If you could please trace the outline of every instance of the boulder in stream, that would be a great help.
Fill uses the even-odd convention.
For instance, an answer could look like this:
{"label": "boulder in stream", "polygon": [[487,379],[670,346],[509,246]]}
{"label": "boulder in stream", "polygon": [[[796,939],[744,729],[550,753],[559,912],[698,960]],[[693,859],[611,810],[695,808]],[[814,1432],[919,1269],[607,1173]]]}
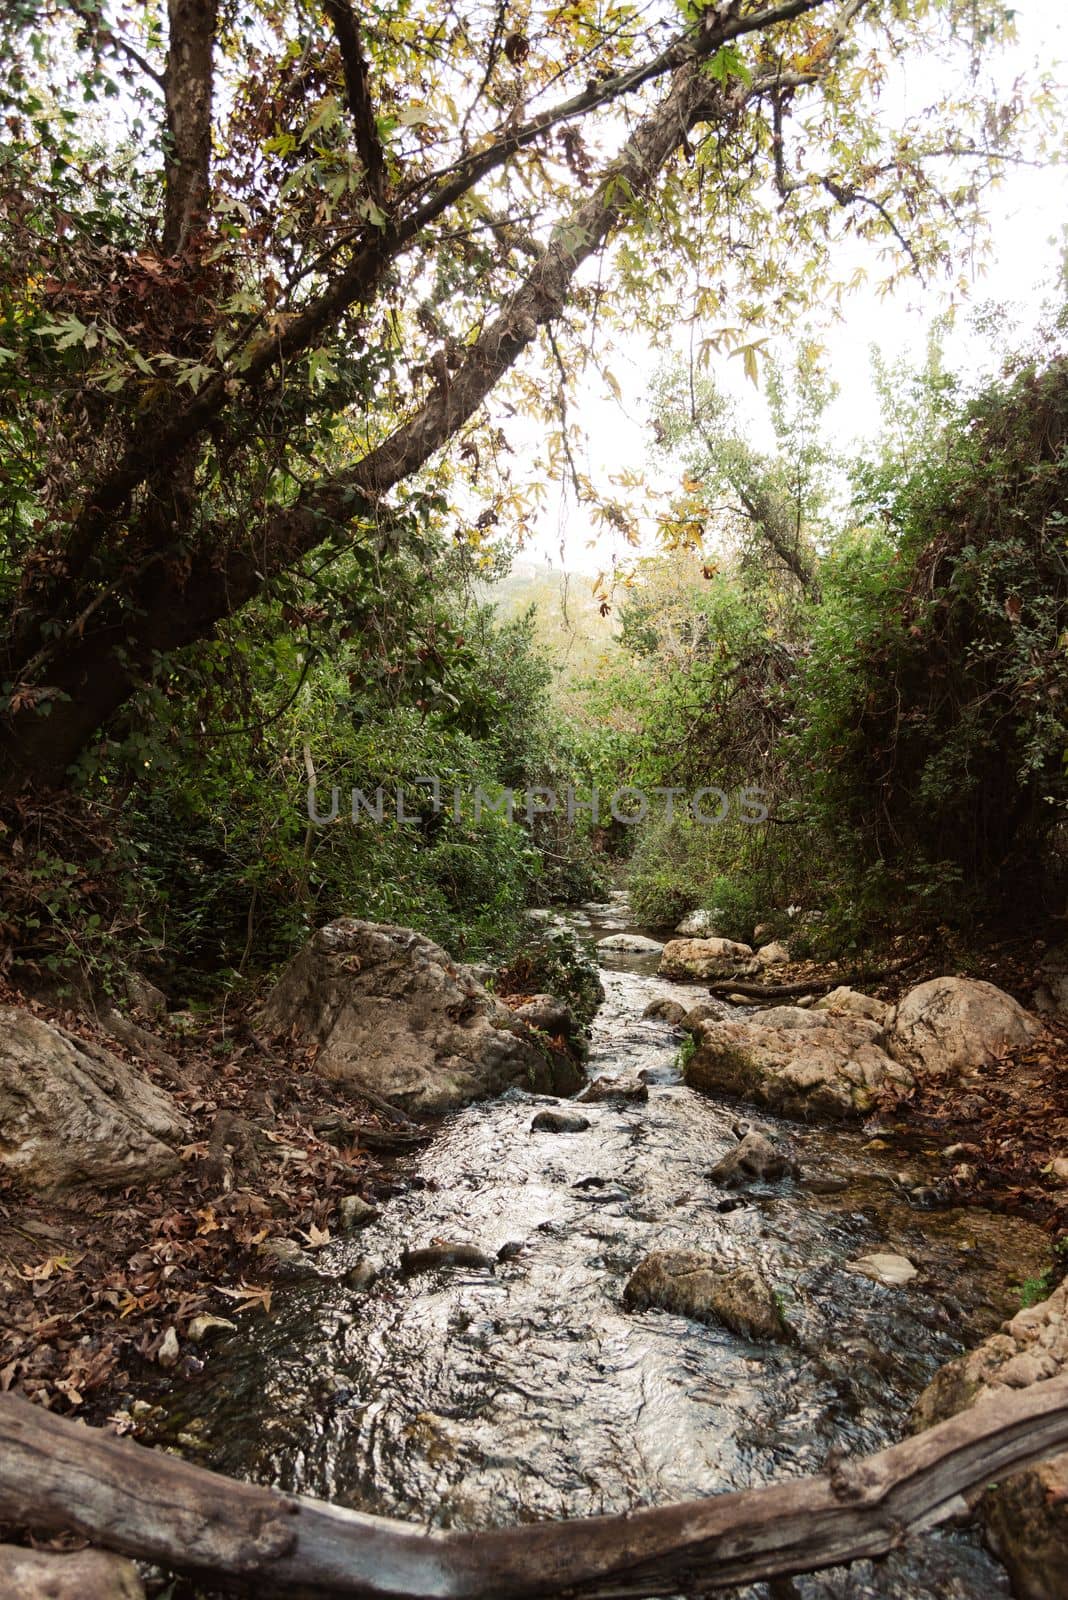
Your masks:
{"label": "boulder in stream", "polygon": [[687,1014],[687,1008],[678,1001],[665,997],[661,997],[650,1002],[642,1013],[643,1019],[661,1020],[673,1026],[681,1026]]}
{"label": "boulder in stream", "polygon": [[531,1130],[558,1133],[574,1133],[587,1131],[591,1125],[589,1119],[575,1111],[559,1111],[547,1109],[537,1112],[531,1123]]}
{"label": "boulder in stream", "polygon": [[683,1068],[685,1081],[693,1088],[712,1094],[727,1094],[791,1115],[846,1119],[866,1115],[879,1092],[889,1087],[912,1088],[912,1074],[880,1048],[878,1025],[864,1019],[833,1016],[784,1006],[766,1012],[749,1021],[702,1022],[694,1029],[695,1051]]}
{"label": "boulder in stream", "polygon": [[649,937],[625,932],[611,933],[597,941],[597,950],[610,954],[654,955],[662,953],[664,947],[660,942]]}
{"label": "boulder in stream", "polygon": [[189,1128],[170,1095],[102,1047],[48,1023],[19,1007],[0,1008],[0,1165],[31,1190],[49,1192],[84,1183],[101,1187],[152,1183],[177,1173],[181,1162],[172,1145],[188,1140]]}
{"label": "boulder in stream", "polygon": [[536,1092],[572,1094],[586,1081],[582,1068],[567,1051],[544,1048],[536,1034],[437,944],[410,929],[345,917],[319,930],[283,973],[262,1014],[261,1027],[319,1045],[316,1067],[325,1074],[413,1113],[436,1114],[518,1087]]}
{"label": "boulder in stream", "polygon": [[[1045,1300],[1020,1311],[986,1342],[942,1367],[916,1404],[912,1421],[918,1431],[982,1402],[984,1397],[1007,1389],[1019,1389],[1068,1372],[1068,1279]],[[995,1482],[980,1501],[980,1512],[991,1545],[1010,1573],[1016,1600],[1063,1600],[1068,1566],[1068,1453],[1063,1453]]]}
{"label": "boulder in stream", "polygon": [[748,945],[722,938],[678,938],[668,942],[663,948],[659,970],[660,976],[680,981],[694,981],[735,975],[752,960],[754,950]]}
{"label": "boulder in stream", "polygon": [[743,1135],[738,1144],[723,1157],[709,1173],[710,1180],[723,1188],[738,1187],[754,1181],[774,1182],[786,1177],[796,1177],[798,1172],[797,1162],[787,1152],[758,1130],[750,1129]]}
{"label": "boulder in stream", "polygon": [[755,1268],[743,1265],[725,1265],[706,1252],[670,1250],[651,1253],[640,1262],[624,1288],[624,1303],[631,1309],[659,1309],[710,1324],[719,1324],[742,1337],[763,1341],[784,1341],[792,1335],[774,1291]]}
{"label": "boulder in stream", "polygon": [[579,1103],[610,1103],[645,1102],[649,1099],[647,1083],[637,1075],[629,1073],[616,1076],[602,1074],[591,1081],[577,1098]]}

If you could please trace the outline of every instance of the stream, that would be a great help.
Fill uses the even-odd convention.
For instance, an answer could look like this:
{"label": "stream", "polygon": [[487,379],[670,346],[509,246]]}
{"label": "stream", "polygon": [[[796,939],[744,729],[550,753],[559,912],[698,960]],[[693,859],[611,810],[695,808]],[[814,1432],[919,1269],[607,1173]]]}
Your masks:
{"label": "stream", "polygon": [[[1020,1220],[974,1210],[917,1211],[892,1184],[902,1160],[867,1131],[811,1128],[762,1116],[758,1120],[794,1143],[805,1170],[846,1181],[841,1193],[815,1194],[792,1181],[742,1190],[729,1211],[706,1173],[732,1145],[744,1108],[695,1094],[679,1080],[680,1033],[641,1014],[654,997],[705,1000],[708,987],[671,984],[654,976],[658,958],[600,954],[606,999],[593,1025],[590,1074],[645,1074],[648,1102],[589,1104],[587,1133],[531,1132],[531,1118],[547,1099],[518,1092],[447,1116],[430,1144],[395,1169],[395,1192],[373,1224],[318,1253],[324,1279],[276,1291],[270,1318],[251,1319],[212,1352],[202,1375],[170,1395],[168,1425],[197,1459],[226,1472],[432,1527],[461,1528],[623,1511],[819,1471],[832,1444],[866,1454],[904,1435],[910,1407],[939,1365],[986,1335],[1020,1304],[1012,1286],[1045,1261],[1046,1237]],[[799,1342],[768,1347],[663,1312],[624,1311],[622,1286],[646,1252],[668,1248],[704,1249],[759,1267],[777,1290]],[[1005,1575],[970,1532],[927,1533],[885,1560],[795,1580],[797,1595],[987,1600],[1010,1593]],[[437,1240],[472,1242],[492,1256],[505,1244],[522,1247],[494,1271],[449,1268],[406,1278],[397,1269],[401,1251]],[[909,1256],[920,1276],[893,1290],[846,1270],[848,1261],[878,1248]],[[590,940],[629,924],[624,896],[568,916]],[[343,1275],[367,1255],[386,1268],[369,1291],[347,1287]],[[911,1170],[945,1170],[935,1153],[908,1159]]]}

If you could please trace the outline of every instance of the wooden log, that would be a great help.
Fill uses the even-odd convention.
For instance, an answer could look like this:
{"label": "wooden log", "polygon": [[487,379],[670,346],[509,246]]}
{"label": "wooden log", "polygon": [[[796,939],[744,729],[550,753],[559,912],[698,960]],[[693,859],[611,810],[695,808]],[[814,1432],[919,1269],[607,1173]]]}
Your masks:
{"label": "wooden log", "polygon": [[815,980],[809,983],[800,982],[785,984],[762,984],[727,979],[715,981],[709,985],[709,993],[714,997],[725,997],[733,993],[756,999],[780,999],[808,994],[826,994],[841,983],[841,977],[828,980]]}
{"label": "wooden log", "polygon": [[203,1578],[230,1592],[285,1596],[294,1600],[525,1600],[561,1594],[588,1600],[638,1600],[668,1593],[706,1594],[752,1581],[819,1569],[885,1553],[913,1534],[967,1509],[967,1497],[1010,1472],[1068,1447],[1068,1376],[986,1398],[964,1413],[866,1459],[836,1467],[831,1473],[624,1515],[520,1526],[477,1533],[426,1533],[414,1527],[232,1480],[187,1462],[60,1418],[12,1395],[0,1396],[0,1520],[39,1529],[71,1529],[103,1546]]}
{"label": "wooden log", "polygon": [[144,1588],[133,1564],[124,1558],[99,1550],[86,1550],[70,1553],[42,1551],[0,1544],[0,1595],[19,1600],[144,1600]]}

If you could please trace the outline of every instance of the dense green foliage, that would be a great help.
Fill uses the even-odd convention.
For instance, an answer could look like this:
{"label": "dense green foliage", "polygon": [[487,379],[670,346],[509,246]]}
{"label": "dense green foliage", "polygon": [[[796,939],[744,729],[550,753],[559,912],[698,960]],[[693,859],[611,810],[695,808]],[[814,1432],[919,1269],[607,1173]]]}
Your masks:
{"label": "dense green foliage", "polygon": [[[779,426],[779,458],[763,460],[729,435],[729,420],[713,394],[709,410],[686,423],[669,410],[669,432],[683,451],[685,512],[702,535],[710,531],[708,506],[742,483],[753,505],[779,504],[772,526],[751,507],[733,537],[719,525],[720,566],[690,552],[648,562],[622,621],[624,656],[613,680],[590,686],[590,708],[613,728],[600,744],[607,771],[637,785],[717,786],[732,797],[748,785],[764,790],[769,818],[746,825],[734,804],[722,825],[652,819],[634,837],[631,872],[636,904],[648,920],[667,924],[692,907],[714,908],[723,933],[748,937],[756,920],[784,920],[788,902],[825,911],[821,936],[838,945],[865,940],[888,927],[888,914],[916,922],[1006,914],[1024,918],[1053,909],[1064,890],[1068,668],[1068,360],[1021,361],[978,396],[963,403],[936,361],[914,382],[913,402],[891,418],[895,433],[877,459],[848,464],[856,493],[845,515],[800,493],[793,521],[782,513],[788,484],[803,482],[797,430]],[[785,550],[780,534],[791,525],[795,542]],[[753,557],[762,540],[768,557],[761,567]]]}
{"label": "dense green foliage", "polygon": [[[400,555],[365,569],[352,557],[294,590],[285,604],[258,605],[216,642],[185,653],[133,709],[126,737],[101,743],[81,766],[78,804],[50,813],[51,833],[32,809],[7,878],[6,900],[16,959],[24,969],[78,970],[93,981],[110,981],[125,960],[158,961],[179,984],[225,983],[288,955],[307,931],[335,915],[350,914],[417,927],[465,958],[506,954],[519,940],[522,910],[531,900],[589,896],[602,882],[585,832],[554,816],[527,825],[520,806],[511,825],[487,806],[476,819],[471,801],[478,787],[494,800],[503,788],[552,783],[576,762],[550,705],[551,668],[533,651],[530,615],[499,625],[489,608],[467,597],[462,558],[428,550],[434,572]],[[332,791],[338,789],[337,818],[317,824],[308,816],[309,771],[315,776],[315,816],[330,816]],[[352,789],[361,790],[374,814],[359,802],[352,820]],[[95,835],[90,864],[85,860],[85,829]],[[435,805],[427,777],[440,784],[440,810]],[[450,800],[455,789],[465,797],[458,817]]]}

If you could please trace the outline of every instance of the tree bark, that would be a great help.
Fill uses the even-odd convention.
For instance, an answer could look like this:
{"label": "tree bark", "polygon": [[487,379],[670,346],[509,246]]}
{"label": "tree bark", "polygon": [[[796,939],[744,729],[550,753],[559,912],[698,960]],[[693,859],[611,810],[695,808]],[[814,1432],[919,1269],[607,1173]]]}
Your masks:
{"label": "tree bark", "polygon": [[466,1533],[427,1534],[410,1526],[231,1480],[172,1457],[65,1420],[11,1395],[0,1396],[0,1519],[40,1529],[70,1529],[110,1547],[207,1579],[231,1592],[284,1595],[290,1600],[531,1600],[565,1593],[574,1600],[636,1600],[671,1593],[705,1594],[770,1577],[811,1571],[885,1553],[907,1538],[967,1509],[966,1498],[996,1479],[1068,1446],[1068,1377],[986,1398],[967,1412],[864,1460],[838,1466],[828,1474],[622,1515]]}
{"label": "tree bark", "polygon": [[206,218],[209,210],[213,82],[213,51],[217,28],[218,0],[168,0],[169,38],[164,80],[166,123],[169,146],[165,163],[165,187],[162,247],[164,255],[179,256],[186,251],[192,236]]}

